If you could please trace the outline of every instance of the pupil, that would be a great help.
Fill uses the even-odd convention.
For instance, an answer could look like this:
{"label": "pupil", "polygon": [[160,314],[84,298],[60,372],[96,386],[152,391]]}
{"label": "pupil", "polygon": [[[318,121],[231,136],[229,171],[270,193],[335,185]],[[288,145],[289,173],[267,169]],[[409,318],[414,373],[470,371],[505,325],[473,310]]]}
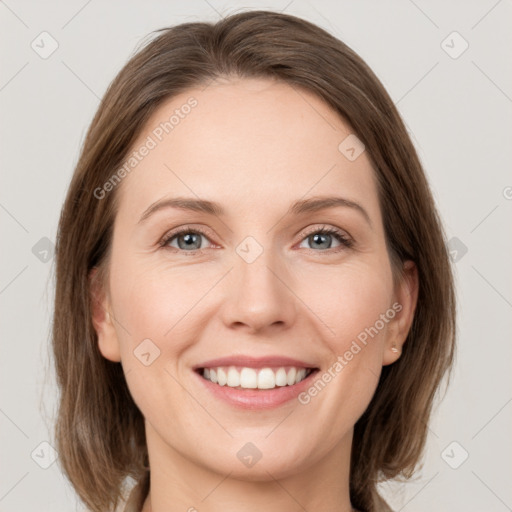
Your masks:
{"label": "pupil", "polygon": [[192,248],[196,249],[200,247],[192,247],[195,242],[196,246],[199,239],[199,246],[200,244],[200,240],[197,234],[192,233],[188,233],[180,237],[184,240],[184,244],[180,243],[180,238],[178,238],[180,248]]}
{"label": "pupil", "polygon": [[328,248],[330,247],[330,243],[326,242],[330,236],[331,235],[318,233],[312,236],[315,243],[319,243],[321,246],[323,242],[324,248]]}

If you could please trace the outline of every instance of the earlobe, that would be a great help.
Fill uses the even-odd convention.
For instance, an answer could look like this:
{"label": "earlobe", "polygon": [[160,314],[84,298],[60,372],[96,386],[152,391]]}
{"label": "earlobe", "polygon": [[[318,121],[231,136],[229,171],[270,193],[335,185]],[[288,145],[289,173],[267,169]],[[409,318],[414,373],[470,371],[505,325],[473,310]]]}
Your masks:
{"label": "earlobe", "polygon": [[391,343],[387,341],[384,350],[382,364],[384,366],[392,364],[397,361],[400,357],[402,352],[401,345],[399,346],[396,340]]}
{"label": "earlobe", "polygon": [[97,336],[98,348],[104,357],[114,362],[121,362],[119,343],[113,320],[113,316],[111,313],[111,308],[104,286],[99,277],[99,273],[98,268],[94,267],[91,271],[89,275],[91,314],[93,325]]}
{"label": "earlobe", "polygon": [[403,264],[403,275],[395,290],[396,304],[398,305],[395,309],[398,311],[390,328],[383,355],[383,366],[391,364],[398,360],[400,357],[414,318],[417,303],[419,283],[417,268],[413,261],[409,260]]}

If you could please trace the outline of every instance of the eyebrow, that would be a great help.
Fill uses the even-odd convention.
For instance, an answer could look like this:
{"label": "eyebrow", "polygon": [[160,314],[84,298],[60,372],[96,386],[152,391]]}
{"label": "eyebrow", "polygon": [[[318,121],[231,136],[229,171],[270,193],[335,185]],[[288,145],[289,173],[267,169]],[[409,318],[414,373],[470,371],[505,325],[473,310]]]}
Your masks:
{"label": "eyebrow", "polygon": [[[160,200],[150,205],[143,213],[138,222],[140,224],[156,212],[163,209],[170,208],[200,212],[220,217],[225,214],[224,208],[218,203],[208,200],[192,198],[178,197]],[[363,216],[370,226],[372,226],[371,220],[367,212],[359,203],[337,196],[320,196],[297,201],[291,205],[286,214],[298,215],[306,213],[311,213],[334,207],[344,207],[353,209],[357,211]]]}

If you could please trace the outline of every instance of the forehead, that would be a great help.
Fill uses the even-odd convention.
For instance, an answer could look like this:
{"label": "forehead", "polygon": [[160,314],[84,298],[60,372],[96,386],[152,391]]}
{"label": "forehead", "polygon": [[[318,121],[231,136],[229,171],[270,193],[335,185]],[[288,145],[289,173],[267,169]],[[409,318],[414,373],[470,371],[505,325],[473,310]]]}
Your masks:
{"label": "forehead", "polygon": [[[223,203],[227,211],[241,205],[260,209],[265,205],[282,205],[286,208],[292,201],[311,195],[319,195],[338,191],[348,197],[365,198],[369,209],[377,207],[376,189],[370,161],[364,151],[356,160],[349,160],[339,147],[349,137],[353,137],[351,129],[334,110],[314,94],[290,85],[266,79],[239,79],[217,81],[205,87],[187,90],[163,103],[152,116],[127,155],[139,152],[139,157],[128,176],[121,183],[120,209],[131,216],[138,214],[154,201],[167,196],[195,196]],[[141,151],[144,146],[151,149]]]}

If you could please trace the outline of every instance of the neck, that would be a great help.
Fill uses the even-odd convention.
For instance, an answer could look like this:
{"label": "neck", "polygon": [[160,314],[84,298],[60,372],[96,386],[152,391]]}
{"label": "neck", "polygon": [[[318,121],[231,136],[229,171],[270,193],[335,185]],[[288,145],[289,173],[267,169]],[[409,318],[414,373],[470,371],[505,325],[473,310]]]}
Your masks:
{"label": "neck", "polygon": [[352,441],[352,429],[342,441],[325,455],[304,468],[264,468],[264,457],[252,469],[259,467],[259,473],[254,472],[249,479],[243,477],[237,478],[232,470],[222,474],[184,456],[165,443],[150,426],[146,423],[146,433],[150,466],[150,490],[141,512],[172,512],[176,511],[201,512],[237,512],[242,509],[247,512],[260,511],[273,512],[314,510],[320,512],[352,512],[349,491],[350,452]]}

